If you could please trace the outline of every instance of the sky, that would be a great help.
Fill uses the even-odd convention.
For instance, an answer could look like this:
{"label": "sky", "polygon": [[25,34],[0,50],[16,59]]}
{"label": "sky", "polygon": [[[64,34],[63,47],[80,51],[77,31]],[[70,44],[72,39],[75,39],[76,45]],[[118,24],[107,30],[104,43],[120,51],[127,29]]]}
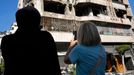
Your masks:
{"label": "sky", "polygon": [[15,13],[17,10],[18,0],[0,0],[0,32],[2,32],[8,30],[11,26],[12,24],[15,20]]}
{"label": "sky", "polygon": [[[15,13],[17,10],[18,0],[0,0],[0,32],[3,32],[9,30],[13,22],[15,22]],[[134,0],[129,0],[133,13],[134,15]]]}

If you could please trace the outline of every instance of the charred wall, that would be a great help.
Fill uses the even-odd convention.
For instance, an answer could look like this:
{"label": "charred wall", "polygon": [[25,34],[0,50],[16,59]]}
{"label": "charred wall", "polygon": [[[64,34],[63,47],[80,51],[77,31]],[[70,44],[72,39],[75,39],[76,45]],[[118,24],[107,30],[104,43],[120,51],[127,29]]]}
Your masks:
{"label": "charred wall", "polygon": [[61,19],[53,18],[45,17],[43,18],[42,19],[42,23],[41,24],[45,27],[46,27],[47,30],[52,31],[58,31],[71,32],[77,29],[80,24],[79,23],[81,22],[77,22],[73,20],[69,20]]}

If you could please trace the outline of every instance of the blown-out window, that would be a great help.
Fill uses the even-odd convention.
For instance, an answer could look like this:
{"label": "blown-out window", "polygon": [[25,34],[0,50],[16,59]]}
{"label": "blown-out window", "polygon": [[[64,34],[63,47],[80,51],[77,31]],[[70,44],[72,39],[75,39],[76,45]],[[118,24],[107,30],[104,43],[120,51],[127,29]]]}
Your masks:
{"label": "blown-out window", "polygon": [[65,6],[67,5],[63,4],[62,4],[58,2],[48,1],[44,1],[44,11],[52,12],[55,13],[64,14]]}

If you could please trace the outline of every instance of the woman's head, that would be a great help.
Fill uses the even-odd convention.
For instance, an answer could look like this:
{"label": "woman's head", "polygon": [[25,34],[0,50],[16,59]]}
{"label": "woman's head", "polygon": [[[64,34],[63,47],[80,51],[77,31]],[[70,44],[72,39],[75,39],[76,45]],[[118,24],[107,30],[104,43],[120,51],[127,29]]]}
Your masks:
{"label": "woman's head", "polygon": [[86,22],[81,25],[80,26],[77,33],[77,39],[79,44],[86,45],[87,46],[100,44],[101,40],[100,36],[97,29],[95,24],[91,22]]}

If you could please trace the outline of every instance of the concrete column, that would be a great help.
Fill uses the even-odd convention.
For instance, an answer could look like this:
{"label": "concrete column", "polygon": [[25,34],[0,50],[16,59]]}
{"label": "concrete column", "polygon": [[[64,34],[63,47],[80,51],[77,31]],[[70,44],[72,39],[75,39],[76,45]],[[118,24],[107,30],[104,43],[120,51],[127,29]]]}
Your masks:
{"label": "concrete column", "polygon": [[88,16],[93,16],[93,12],[92,9],[89,9],[90,11]]}
{"label": "concrete column", "polygon": [[75,9],[73,5],[72,6],[72,15],[75,16],[76,14],[75,13]]}
{"label": "concrete column", "polygon": [[75,16],[75,10],[72,4],[70,7],[72,8],[70,11],[69,6],[69,4],[66,4],[65,10],[64,14],[65,12],[65,15],[71,16]]}
{"label": "concrete column", "polygon": [[44,1],[42,0],[34,0],[34,6],[37,10],[38,8],[38,12],[39,11],[41,15],[43,15],[44,9]]}
{"label": "concrete column", "polygon": [[67,3],[66,5],[64,14],[67,15],[71,15],[71,13],[69,9],[69,5]]}

